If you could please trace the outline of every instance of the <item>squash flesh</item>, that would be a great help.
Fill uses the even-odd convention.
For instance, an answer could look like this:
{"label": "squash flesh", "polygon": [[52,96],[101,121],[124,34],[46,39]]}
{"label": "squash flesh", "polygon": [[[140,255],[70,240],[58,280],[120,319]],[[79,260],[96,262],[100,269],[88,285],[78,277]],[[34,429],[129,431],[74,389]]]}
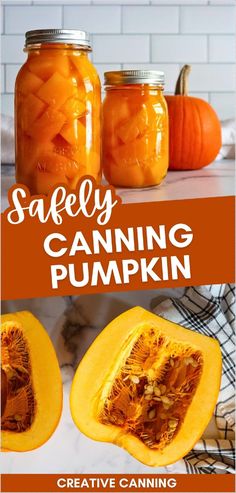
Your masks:
{"label": "squash flesh", "polygon": [[[53,346],[45,330],[38,320],[30,312],[19,312],[12,314],[8,314],[1,317],[1,329],[2,341],[4,341],[4,333],[9,330],[13,332],[15,336],[14,340],[17,345],[17,350],[14,355],[9,353],[9,344],[2,344],[2,368],[7,376],[7,384],[8,398],[1,421],[2,427],[2,437],[1,446],[3,450],[16,451],[22,452],[34,449],[40,446],[48,440],[56,428],[61,415],[62,405],[62,384],[60,370]],[[10,392],[11,385],[9,372],[13,368],[16,363],[17,377],[21,376],[20,369],[24,372],[29,371],[25,383],[20,390],[20,394],[15,396],[13,407]],[[16,386],[19,386],[19,381],[15,377]],[[9,354],[11,358],[11,365],[9,365]],[[16,338],[21,335],[19,343]],[[7,419],[10,412],[11,420]],[[19,425],[24,421],[24,426]],[[11,416],[17,416],[16,420]],[[19,424],[17,428],[15,421]],[[13,422],[13,429],[10,429]]]}
{"label": "squash flesh", "polygon": [[[107,326],[94,342],[84,357],[78,368],[72,385],[71,396],[71,410],[73,419],[80,430],[89,437],[101,441],[112,442],[124,448],[137,459],[149,466],[161,466],[171,464],[186,455],[203,433],[212,415],[219,391],[221,375],[221,356],[218,342],[214,340],[183,328],[154,315],[139,307],[136,307],[121,315]],[[137,386],[143,386],[143,394],[147,395],[145,385],[152,385],[153,381],[143,381],[143,374],[133,367],[129,377],[122,386],[123,392],[126,397],[128,388],[133,399],[125,404],[126,413],[122,423],[112,422],[118,410],[124,411],[124,401],[120,393],[114,410],[114,393],[121,374],[127,376],[127,363],[134,347],[141,335],[146,333],[149,329],[162,336],[169,347],[167,353],[169,360],[174,359],[174,366],[179,357],[181,361],[180,370],[182,371],[184,359],[190,358],[189,364],[185,365],[195,378],[186,380],[186,385],[192,380],[190,393],[188,399],[184,397],[178,400],[178,391],[174,392],[174,396],[169,396],[169,376],[174,375],[175,367],[170,366],[158,382],[158,387],[167,383],[164,395],[175,402],[165,410],[167,417],[160,425],[160,409],[164,403],[156,400],[157,404],[149,409],[150,399],[144,404],[144,395],[138,396]],[[169,422],[179,418],[176,428],[171,422],[172,433],[166,434]],[[155,406],[155,418],[147,420],[147,411],[152,411]],[[155,382],[157,380],[156,371],[161,368],[160,360],[156,359]],[[130,377],[137,376],[140,381],[135,384]],[[153,370],[152,364],[144,371]],[[210,362],[214,353],[214,366]],[[163,358],[165,351],[159,356]],[[141,420],[141,433],[139,426]],[[104,412],[108,407],[108,413]]]}
{"label": "squash flesh", "polygon": [[145,328],[133,344],[130,354],[118,372],[108,394],[102,401],[103,408],[100,412],[99,421],[104,424],[112,424],[120,427],[126,433],[132,433],[150,448],[162,450],[171,441],[180,428],[197,386],[202,372],[202,357],[200,351],[194,351],[190,346],[177,344],[164,337],[153,328]]}

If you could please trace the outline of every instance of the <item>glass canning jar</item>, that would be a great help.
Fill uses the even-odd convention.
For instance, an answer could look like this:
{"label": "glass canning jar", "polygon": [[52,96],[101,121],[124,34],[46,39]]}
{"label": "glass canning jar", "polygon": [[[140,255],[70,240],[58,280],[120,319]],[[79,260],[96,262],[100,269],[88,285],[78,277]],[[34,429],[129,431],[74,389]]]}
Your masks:
{"label": "glass canning jar", "polygon": [[102,154],[102,164],[105,177],[110,184],[123,187],[143,187],[159,184],[166,175],[168,167],[168,118],[167,105],[163,95],[164,73],[158,71],[136,70],[105,72],[105,81],[106,95],[103,105]]}
{"label": "glass canning jar", "polygon": [[74,189],[82,176],[87,175],[93,176],[99,182],[101,177],[100,164],[100,122],[101,90],[99,78],[95,69],[87,56],[91,48],[88,34],[83,31],[61,30],[52,29],[26,32],[25,50],[29,56],[17,75],[15,89],[15,126],[16,160],[16,181],[28,186],[32,194],[47,194],[51,187],[58,183],[63,183]]}

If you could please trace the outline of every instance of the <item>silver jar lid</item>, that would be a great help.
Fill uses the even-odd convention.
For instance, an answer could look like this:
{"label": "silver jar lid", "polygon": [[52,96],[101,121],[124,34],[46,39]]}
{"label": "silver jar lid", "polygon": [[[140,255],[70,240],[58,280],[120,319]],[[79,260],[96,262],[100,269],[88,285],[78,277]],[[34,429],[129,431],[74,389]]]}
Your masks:
{"label": "silver jar lid", "polygon": [[160,71],[152,70],[122,70],[120,71],[113,71],[105,72],[104,76],[104,80],[105,86],[113,85],[136,84],[164,85],[165,79],[164,72]]}
{"label": "silver jar lid", "polygon": [[91,45],[89,35],[87,32],[78,30],[54,29],[44,29],[40,30],[34,30],[26,32],[25,37],[25,48],[36,44],[55,43],[69,44],[78,45],[87,49],[91,51]]}

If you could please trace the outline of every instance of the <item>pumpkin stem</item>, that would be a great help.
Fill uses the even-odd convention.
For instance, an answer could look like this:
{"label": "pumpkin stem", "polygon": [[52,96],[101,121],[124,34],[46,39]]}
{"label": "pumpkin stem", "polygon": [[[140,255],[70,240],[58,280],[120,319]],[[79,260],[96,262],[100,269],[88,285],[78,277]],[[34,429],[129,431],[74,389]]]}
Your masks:
{"label": "pumpkin stem", "polygon": [[188,77],[191,70],[191,66],[189,65],[184,65],[181,70],[178,78],[176,83],[175,94],[176,95],[182,95],[187,96],[188,94]]}

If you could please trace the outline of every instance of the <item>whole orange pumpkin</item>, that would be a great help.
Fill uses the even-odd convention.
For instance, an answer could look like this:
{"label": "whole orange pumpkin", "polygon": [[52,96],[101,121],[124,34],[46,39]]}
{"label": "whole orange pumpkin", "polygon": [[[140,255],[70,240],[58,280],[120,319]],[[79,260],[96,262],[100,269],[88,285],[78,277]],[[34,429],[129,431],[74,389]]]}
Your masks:
{"label": "whole orange pumpkin", "polygon": [[190,65],[185,65],[181,70],[176,85],[175,94],[170,96],[166,96],[169,115],[169,169],[176,170],[198,169],[208,165],[215,159],[221,147],[221,125],[216,113],[209,103],[199,98],[192,97],[188,96],[187,86],[188,84],[188,76],[191,69]]}

